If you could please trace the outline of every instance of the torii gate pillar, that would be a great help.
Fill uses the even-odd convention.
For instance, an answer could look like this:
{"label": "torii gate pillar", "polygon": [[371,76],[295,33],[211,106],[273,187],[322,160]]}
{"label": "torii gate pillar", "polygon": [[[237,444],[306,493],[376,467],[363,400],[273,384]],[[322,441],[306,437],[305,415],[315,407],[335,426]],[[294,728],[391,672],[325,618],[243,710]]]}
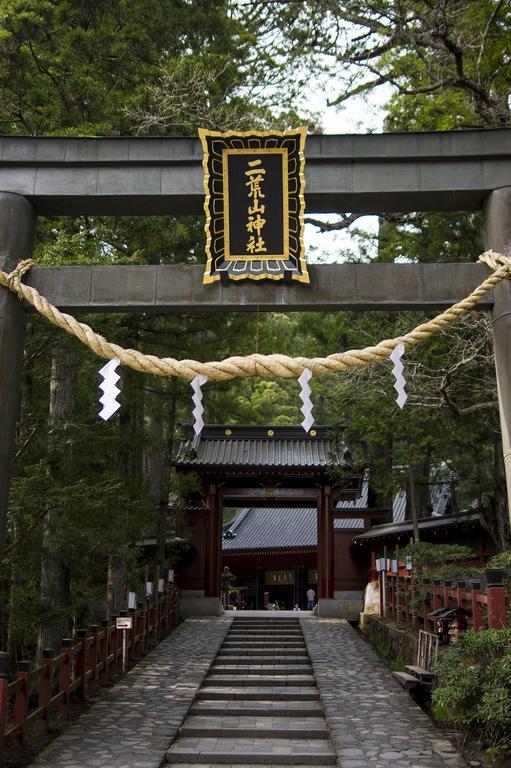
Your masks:
{"label": "torii gate pillar", "polygon": [[[5,289],[0,289],[0,481],[0,559],[4,548],[7,505],[14,448],[20,391],[20,377],[23,358],[23,347],[25,328],[25,313],[22,305],[18,298]],[[10,272],[20,260],[30,258],[32,254],[36,218],[34,210],[28,201],[20,195],[9,193],[0,193],[0,269]]]}
{"label": "torii gate pillar", "polygon": [[[505,280],[494,289],[493,326],[494,348],[497,387],[507,489],[508,511],[511,517],[511,281]],[[503,187],[493,191],[486,199],[484,207],[485,221],[485,247],[511,257],[511,187]]]}

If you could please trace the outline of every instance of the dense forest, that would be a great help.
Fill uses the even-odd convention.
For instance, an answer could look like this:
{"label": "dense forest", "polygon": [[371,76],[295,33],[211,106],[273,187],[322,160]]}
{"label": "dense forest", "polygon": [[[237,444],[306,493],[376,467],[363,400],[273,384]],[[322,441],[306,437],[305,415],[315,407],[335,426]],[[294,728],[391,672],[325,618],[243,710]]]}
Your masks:
{"label": "dense forest", "polygon": [[[313,132],[321,132],[321,119],[303,108],[303,85],[319,74],[329,82],[328,102],[349,111],[352,98],[368,97],[380,86],[391,87],[385,121],[386,131],[419,131],[510,126],[510,5],[494,0],[372,0],[302,0],[187,0],[3,0],[0,10],[0,134],[92,136],[194,136],[199,126],[221,129],[284,128],[307,124]],[[100,360],[36,316],[28,319],[17,442],[5,548],[0,568],[0,645],[16,659],[31,657],[37,648],[58,647],[58,640],[103,609],[116,613],[128,589],[141,584],[138,542],[146,534],[157,535],[156,560],[161,563],[167,538],[172,537],[181,491],[168,461],[181,424],[190,420],[191,395],[188,381],[158,379],[122,369],[122,409],[106,425],[97,419]],[[412,480],[419,512],[427,510],[430,473],[456,479],[458,509],[477,507],[500,550],[509,549],[509,533],[489,318],[473,315],[406,356],[409,402],[401,413],[394,402],[390,366],[381,366],[313,381],[317,421],[342,427],[360,465],[369,466],[381,504],[386,504],[399,484]],[[162,356],[207,360],[254,352],[321,355],[367,345],[412,329],[423,315],[375,313],[173,315],[165,316],[120,315],[85,318],[96,330],[116,342]],[[205,256],[202,217],[95,217],[39,219],[35,257],[38,264],[203,263]],[[332,260],[389,261],[473,261],[483,249],[480,214],[423,214],[382,216],[376,235],[359,228],[358,216],[349,211],[318,220],[311,211],[307,224],[319,233],[350,228],[357,254],[332,254]],[[299,424],[298,383],[288,380],[249,379],[205,386],[206,419],[212,423]],[[393,468],[408,467],[405,478]]]}

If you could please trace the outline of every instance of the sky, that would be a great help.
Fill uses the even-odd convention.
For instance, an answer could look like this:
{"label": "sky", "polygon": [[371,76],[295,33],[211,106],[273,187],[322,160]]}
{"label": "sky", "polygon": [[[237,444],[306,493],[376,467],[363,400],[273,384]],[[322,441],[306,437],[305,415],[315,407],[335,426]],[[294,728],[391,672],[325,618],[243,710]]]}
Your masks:
{"label": "sky", "polygon": [[[308,92],[304,94],[303,106],[308,110],[320,115],[324,133],[329,134],[378,133],[382,132],[385,113],[384,107],[391,95],[391,87],[382,87],[373,91],[366,97],[352,97],[349,102],[340,108],[327,106],[328,84],[319,80],[311,82]],[[311,263],[332,263],[344,261],[349,254],[354,255],[359,252],[358,242],[347,230],[320,233],[317,228],[307,224],[304,237],[307,261]],[[378,221],[376,216],[360,217],[355,226],[359,229],[373,233],[377,231]],[[336,215],[318,215],[314,218],[336,221]]]}

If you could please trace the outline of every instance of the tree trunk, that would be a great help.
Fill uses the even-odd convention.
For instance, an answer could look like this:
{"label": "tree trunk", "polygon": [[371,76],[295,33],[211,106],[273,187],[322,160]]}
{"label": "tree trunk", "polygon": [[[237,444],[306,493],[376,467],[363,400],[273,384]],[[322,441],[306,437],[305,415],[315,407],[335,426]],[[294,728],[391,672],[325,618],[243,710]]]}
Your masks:
{"label": "tree trunk", "polygon": [[493,442],[494,454],[494,496],[484,506],[482,510],[483,514],[482,521],[483,526],[494,540],[499,552],[511,551],[511,538],[508,507],[507,502],[507,491],[505,469],[501,437],[500,433],[495,433]]}
{"label": "tree trunk", "polygon": [[166,451],[165,430],[165,409],[164,394],[146,390],[144,401],[144,423],[147,440],[143,453],[143,473],[144,483],[148,490],[157,512],[156,519],[156,546],[154,556],[154,567],[164,564],[167,535],[168,503],[167,473],[166,468],[168,463]]}
{"label": "tree trunk", "polygon": [[126,589],[124,564],[120,558],[111,554],[108,559],[107,588],[107,618],[109,619],[113,616],[118,616],[121,610],[125,609],[126,605]]}
{"label": "tree trunk", "polygon": [[58,649],[62,638],[68,633],[70,600],[70,581],[69,572],[59,538],[59,523],[67,511],[66,505],[58,492],[71,483],[73,473],[72,464],[72,441],[69,428],[69,423],[74,410],[76,373],[76,360],[72,343],[64,339],[58,343],[53,352],[50,386],[50,402],[48,428],[48,455],[49,471],[52,482],[55,501],[47,510],[44,519],[43,543],[41,562],[41,601],[44,612],[44,623],[40,628],[38,639],[38,658],[44,648]]}
{"label": "tree trunk", "polygon": [[408,486],[407,501],[409,498],[409,506],[413,529],[413,538],[415,543],[419,542],[420,539],[418,521],[419,516],[418,512],[417,495],[415,479],[415,469],[412,465],[408,465]]}

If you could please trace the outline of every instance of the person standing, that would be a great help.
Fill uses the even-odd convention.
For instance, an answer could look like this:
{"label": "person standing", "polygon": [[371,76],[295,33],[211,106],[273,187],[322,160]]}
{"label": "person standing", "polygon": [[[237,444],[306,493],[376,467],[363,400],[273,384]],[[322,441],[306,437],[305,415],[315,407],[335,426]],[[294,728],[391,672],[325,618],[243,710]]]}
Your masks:
{"label": "person standing", "polygon": [[313,610],[315,602],[315,591],[310,586],[306,594],[307,598],[307,610]]}

